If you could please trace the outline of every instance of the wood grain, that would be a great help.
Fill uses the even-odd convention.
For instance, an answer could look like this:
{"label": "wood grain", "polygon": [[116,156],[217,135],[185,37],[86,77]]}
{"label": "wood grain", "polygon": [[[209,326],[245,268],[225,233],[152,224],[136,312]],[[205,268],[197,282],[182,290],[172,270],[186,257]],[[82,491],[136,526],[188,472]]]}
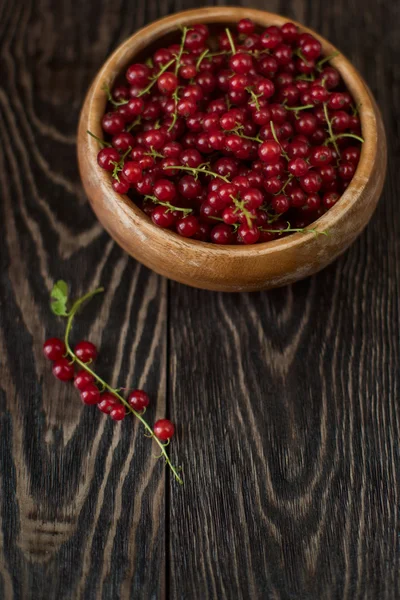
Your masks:
{"label": "wood grain", "polygon": [[[319,275],[286,288],[268,293],[232,295],[204,292],[169,283],[136,264],[114,244],[93,217],[79,182],[75,156],[75,132],[85,91],[100,64],[117,45],[139,27],[174,10],[193,8],[195,2],[88,2],[41,0],[37,3],[0,1],[0,212],[0,598],[16,600],[94,599],[253,600],[395,600],[400,597],[399,562],[399,434],[400,224],[398,213],[400,157],[399,134],[399,6],[392,2],[274,0],[266,7],[301,21],[322,33],[345,53],[364,76],[381,106],[388,134],[389,172],[383,198],[368,229],[342,259]],[[60,276],[70,282],[75,295],[101,282],[106,288],[105,298],[92,301],[78,319],[73,338],[89,337],[102,347],[98,369],[115,383],[145,386],[155,400],[149,418],[169,414],[177,423],[177,440],[170,446],[175,463],[183,464],[185,483],[182,489],[167,479],[163,464],[153,461],[151,444],[129,420],[117,427],[90,408],[83,409],[72,389],[54,380],[40,350],[45,335],[62,333],[61,324],[50,315],[47,304],[51,283]]]}
{"label": "wood grain", "polygon": [[[102,346],[97,369],[117,385],[147,387],[154,401],[149,418],[165,413],[166,357],[166,282],[135,263],[113,244],[95,220],[80,187],[76,161],[75,134],[79,111],[89,80],[114,44],[142,24],[140,12],[124,20],[124,25],[113,15],[116,5],[104,1],[99,11],[73,2],[62,5],[45,1],[36,6],[22,2],[11,7],[3,2],[0,19],[2,70],[0,97],[1,165],[1,331],[0,424],[1,520],[0,597],[5,598],[130,598],[139,588],[146,598],[162,597],[165,577],[164,536],[164,468],[152,458],[153,447],[130,418],[116,427],[95,409],[84,409],[72,386],[55,381],[40,349],[48,334],[62,335],[62,324],[49,312],[48,295],[52,282],[60,276],[70,282],[75,295],[102,283],[107,289],[103,299],[95,299],[78,318],[74,339],[85,336]],[[89,32],[88,20],[94,29]]]}
{"label": "wood grain", "polygon": [[[394,24],[399,11],[391,4],[331,2],[272,2],[267,7],[297,19],[320,31],[352,59],[376,94],[388,126],[391,166],[386,191],[374,219],[358,242],[334,265],[309,280],[272,292],[236,296],[194,291],[172,282],[170,317],[172,373],[170,388],[172,417],[181,423],[179,446],[173,448],[187,466],[185,489],[170,488],[170,597],[176,599],[250,598],[255,599],[395,599],[399,597],[399,378],[399,225],[397,196],[399,160],[398,129],[392,118],[399,109],[399,86],[393,70],[400,53]],[[251,3],[252,7],[264,8],[264,3]]]}

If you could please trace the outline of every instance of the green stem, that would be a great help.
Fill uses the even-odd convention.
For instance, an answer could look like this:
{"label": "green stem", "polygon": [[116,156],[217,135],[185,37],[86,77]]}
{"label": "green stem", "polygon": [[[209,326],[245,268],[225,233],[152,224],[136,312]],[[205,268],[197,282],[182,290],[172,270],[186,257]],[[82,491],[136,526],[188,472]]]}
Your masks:
{"label": "green stem", "polygon": [[174,58],[163,66],[160,70],[154,77],[148,85],[148,86],[141,91],[138,95],[138,97],[140,97],[148,93],[152,88],[160,76],[162,74],[174,63],[176,59]]}
{"label": "green stem", "polygon": [[144,426],[148,433],[159,446],[161,450],[161,454],[170,468],[176,479],[180,484],[184,484],[176,469],[172,464],[165,450],[163,443],[156,436],[151,428],[139,412],[135,411],[121,395],[101,378],[85,363],[80,360],[75,354],[71,348],[69,343],[69,339],[74,317],[76,313],[84,302],[90,299],[97,294],[103,292],[104,288],[100,287],[86,294],[74,303],[68,315],[67,327],[66,328],[64,340],[68,355],[83,369],[92,375],[97,382],[116,397]]}
{"label": "green stem", "polygon": [[295,112],[302,110],[306,110],[315,108],[314,105],[309,104],[307,105],[296,107],[290,107],[286,105],[285,104],[285,109],[288,110],[297,111]]}
{"label": "green stem", "polygon": [[361,137],[354,134],[347,133],[343,133],[336,136],[336,139],[346,137],[352,138],[357,140],[361,142],[362,143],[364,143],[364,139]]}
{"label": "green stem", "polygon": [[191,173],[195,176],[198,176],[198,174],[202,174],[209,175],[215,178],[219,178],[226,182],[226,183],[230,183],[229,179],[217,173],[208,170],[203,168],[195,168],[183,166],[174,165],[172,166],[166,166],[162,167],[166,170],[169,169],[175,169],[187,171]]}
{"label": "green stem", "polygon": [[270,121],[270,126],[273,137],[275,141],[279,146],[281,150],[282,155],[289,161],[290,159],[286,152],[283,149],[277,137],[274,125],[272,121]]}
{"label": "green stem", "polygon": [[282,194],[289,182],[293,179],[293,175],[291,173],[285,183],[281,189],[276,195],[278,195]]}
{"label": "green stem", "polygon": [[188,28],[183,26],[181,43],[180,47],[179,52],[176,58],[175,73],[175,75],[178,75],[179,67],[180,67],[180,63],[184,49],[184,46],[186,39]]}
{"label": "green stem", "polygon": [[234,42],[230,31],[229,28],[226,28],[225,31],[227,35],[231,48],[232,53],[235,54],[236,54],[236,50]]}
{"label": "green stem", "polygon": [[115,165],[112,173],[112,177],[119,181],[119,178],[118,173],[122,171],[123,169],[125,159],[129,153],[132,149],[132,147],[129,147],[126,151],[121,157],[119,162],[111,161],[111,164]]}
{"label": "green stem", "polygon": [[323,107],[325,118],[327,122],[328,129],[329,135],[330,136],[328,142],[330,141],[333,143],[335,150],[338,155],[340,154],[339,151],[338,147],[336,143],[336,139],[333,133],[331,121],[330,121],[328,113],[327,103],[323,103]]}
{"label": "green stem", "polygon": [[250,94],[255,105],[257,111],[259,111],[260,110],[259,99],[262,95],[262,94],[257,95],[251,87],[247,87],[246,90]]}
{"label": "green stem", "polygon": [[245,215],[248,227],[251,228],[253,224],[252,218],[252,214],[246,208],[244,204],[244,201],[240,201],[238,200],[233,196],[231,196],[231,198],[234,203],[235,207],[239,210]]}
{"label": "green stem", "polygon": [[280,235],[287,232],[294,233],[292,232],[309,233],[313,233],[317,235],[327,235],[329,234],[325,231],[317,231],[316,229],[298,228],[291,228],[289,223],[288,222],[288,227],[285,229],[267,229],[260,227],[259,228],[260,231],[265,232],[272,233],[276,233]]}
{"label": "green stem", "polygon": [[127,128],[126,126],[126,131],[129,132],[137,125],[141,124],[141,118],[139,115]]}
{"label": "green stem", "polygon": [[337,50],[336,52],[335,52],[319,61],[316,65],[316,69],[319,71],[322,71],[321,66],[332,59],[336,57],[340,54]]}
{"label": "green stem", "polygon": [[196,71],[198,71],[201,64],[204,59],[209,53],[209,49],[207,47],[207,49],[203,51],[201,55],[199,57],[196,64]]}
{"label": "green stem", "polygon": [[109,147],[113,146],[109,143],[101,139],[91,132],[92,131],[87,130],[87,133],[97,141],[103,147]]}
{"label": "green stem", "polygon": [[112,94],[110,88],[107,84],[104,84],[102,89],[104,90],[107,96],[108,101],[116,107],[127,104],[130,100],[125,100],[117,101],[113,99]]}
{"label": "green stem", "polygon": [[173,205],[169,202],[160,201],[154,196],[148,195],[143,196],[146,200],[150,200],[154,203],[167,207],[169,211],[178,211],[182,212],[186,215],[192,213],[193,211],[192,209],[179,207]]}

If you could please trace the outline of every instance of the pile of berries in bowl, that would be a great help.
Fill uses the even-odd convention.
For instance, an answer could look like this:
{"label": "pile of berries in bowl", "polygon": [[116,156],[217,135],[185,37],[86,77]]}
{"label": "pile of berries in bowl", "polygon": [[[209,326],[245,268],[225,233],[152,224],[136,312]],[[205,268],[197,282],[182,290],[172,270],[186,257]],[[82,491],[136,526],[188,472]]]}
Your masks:
{"label": "pile of berries in bowl", "polygon": [[[326,53],[318,37],[275,15],[278,24],[264,24],[268,14],[249,10],[256,18],[243,17],[243,9],[233,9],[241,18],[226,27],[227,8],[215,8],[216,22],[203,9],[191,12],[193,19],[170,17],[158,22],[166,36],[145,46],[144,41],[132,61],[115,73],[125,56],[121,54],[113,65],[112,76],[104,79],[100,88],[103,98],[99,115],[99,78],[109,74],[105,67],[96,79],[96,121],[93,127],[93,113],[87,117],[93,106],[94,90],[90,91],[82,114],[80,137],[85,126],[86,144],[95,145],[99,170],[105,174],[108,187],[119,200],[124,214],[129,204],[136,218],[141,213],[153,229],[160,228],[169,234],[171,243],[175,235],[202,246],[226,246],[233,251],[248,246],[283,241],[293,234],[329,235],[330,227],[322,227],[325,215],[336,207],[355,177],[367,138],[361,116],[362,108],[334,63],[339,52]],[[94,180],[84,181],[88,160],[80,149],[81,171],[86,189],[98,216],[121,245],[146,264],[171,277],[171,271],[159,267],[151,255],[133,248],[121,235],[121,223],[110,227],[110,209],[98,206],[93,196]],[[370,217],[374,207],[367,202],[364,220]],[[337,255],[355,238],[343,241]]]}

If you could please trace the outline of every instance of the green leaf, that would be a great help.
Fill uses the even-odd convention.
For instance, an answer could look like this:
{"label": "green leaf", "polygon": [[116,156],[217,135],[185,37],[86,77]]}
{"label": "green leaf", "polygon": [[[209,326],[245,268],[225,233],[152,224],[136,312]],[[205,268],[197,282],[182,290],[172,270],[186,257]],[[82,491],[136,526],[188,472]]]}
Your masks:
{"label": "green leaf", "polygon": [[51,308],[54,314],[61,316],[68,316],[67,310],[68,294],[68,286],[66,282],[62,280],[58,280],[54,285],[52,289],[50,294],[52,299],[51,304]]}

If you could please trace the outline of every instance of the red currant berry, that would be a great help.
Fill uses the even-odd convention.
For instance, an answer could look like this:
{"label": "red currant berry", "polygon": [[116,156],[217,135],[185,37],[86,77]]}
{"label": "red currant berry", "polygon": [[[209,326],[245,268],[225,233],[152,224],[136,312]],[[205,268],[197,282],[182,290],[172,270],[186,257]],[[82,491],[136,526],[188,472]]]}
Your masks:
{"label": "red currant berry", "polygon": [[238,230],[238,234],[241,242],[247,245],[250,244],[256,244],[259,239],[260,235],[260,231],[256,225],[249,227],[247,223],[240,225]]}
{"label": "red currant berry", "polygon": [[338,170],[338,174],[340,178],[347,181],[351,180],[355,172],[356,167],[354,163],[348,162],[343,162],[339,165]]}
{"label": "red currant berry", "polygon": [[69,362],[67,358],[61,358],[56,360],[53,364],[52,372],[59,380],[63,381],[67,381],[73,379],[74,375],[74,369],[73,364]]}
{"label": "red currant berry", "polygon": [[197,110],[197,104],[193,101],[189,99],[183,99],[178,103],[177,107],[177,111],[180,116],[186,118],[186,119],[191,116],[195,114]]}
{"label": "red currant berry", "polygon": [[115,180],[112,181],[112,186],[114,190],[115,191],[120,194],[125,194],[129,191],[130,187],[130,183],[121,179],[119,181],[115,179]]}
{"label": "red currant berry", "polygon": [[329,209],[330,208],[336,204],[340,197],[338,193],[334,192],[329,192],[323,195],[323,203],[325,207],[325,208]]}
{"label": "red currant berry", "polygon": [[349,114],[344,111],[336,111],[333,116],[331,121],[333,132],[342,132],[347,130],[350,126],[350,118]]}
{"label": "red currant berry", "polygon": [[168,441],[174,434],[175,430],[175,426],[170,420],[166,419],[160,419],[154,424],[153,429],[154,433],[160,441]]}
{"label": "red currant berry", "polygon": [[273,164],[277,163],[281,155],[281,148],[279,144],[274,140],[267,140],[260,145],[258,149],[258,155],[262,161],[269,164]]}
{"label": "red currant berry", "polygon": [[279,214],[282,214],[290,209],[290,202],[288,198],[288,197],[283,194],[274,197],[271,203],[271,205],[274,211]]}
{"label": "red currant berry", "polygon": [[176,189],[174,183],[166,179],[159,179],[154,185],[153,191],[156,198],[162,202],[171,202],[175,198],[176,194]]}
{"label": "red currant berry", "polygon": [[320,146],[312,148],[310,155],[310,163],[314,166],[323,166],[328,164],[332,162],[333,158],[332,152],[330,148],[326,146]]}
{"label": "red currant berry", "polygon": [[126,415],[126,410],[124,406],[120,404],[112,408],[112,409],[109,413],[112,420],[116,421],[120,421],[123,420]]}
{"label": "red currant berry", "polygon": [[103,130],[107,133],[111,135],[118,134],[122,132],[125,126],[125,122],[123,118],[119,114],[115,112],[109,112],[104,115],[101,122]]}
{"label": "red currant berry", "polygon": [[106,414],[109,414],[115,407],[119,405],[119,401],[118,400],[114,395],[109,392],[106,391],[100,395],[100,400],[97,405],[98,409],[102,412]]}
{"label": "red currant berry", "polygon": [[253,68],[253,61],[252,57],[248,54],[242,52],[238,52],[233,55],[230,59],[229,63],[230,67],[235,73],[242,74],[247,74],[249,70]]}
{"label": "red currant berry", "polygon": [[255,31],[255,23],[249,19],[244,18],[246,19],[242,19],[238,22],[237,27],[238,32],[247,36]]}
{"label": "red currant berry", "polygon": [[93,383],[89,383],[81,392],[81,399],[84,404],[91,405],[97,404],[100,400],[100,392],[98,388]]}
{"label": "red currant berry", "polygon": [[320,56],[322,48],[320,42],[310,35],[308,35],[307,39],[303,38],[305,40],[301,44],[301,51],[304,57],[308,60],[316,60]]}
{"label": "red currant berry", "polygon": [[112,146],[122,153],[127,152],[128,148],[133,148],[135,142],[134,138],[129,132],[123,132],[112,137]]}
{"label": "red currant berry", "polygon": [[158,226],[163,228],[167,228],[171,226],[174,222],[175,218],[173,214],[168,207],[162,206],[158,206],[152,211],[151,218],[154,224]]}
{"label": "red currant berry", "polygon": [[342,158],[345,162],[349,162],[355,164],[353,165],[357,165],[359,161],[360,157],[360,149],[354,146],[350,146],[346,148],[345,148],[342,153]]}
{"label": "red currant berry", "polygon": [[290,160],[288,164],[288,170],[292,175],[296,177],[300,177],[306,174],[309,169],[309,166],[306,161],[302,158],[297,158]]}
{"label": "red currant berry", "polygon": [[141,181],[143,177],[142,168],[138,163],[131,161],[127,161],[124,165],[122,172],[125,179],[130,183],[135,184]]}
{"label": "red currant berry", "polygon": [[304,112],[295,122],[295,127],[297,132],[305,135],[310,136],[316,130],[317,126],[317,119],[312,113]]}
{"label": "red currant berry", "polygon": [[86,340],[82,340],[75,345],[74,351],[75,355],[83,362],[85,363],[96,360],[98,354],[96,346],[91,342]]}
{"label": "red currant berry", "polygon": [[154,129],[147,131],[144,135],[144,143],[146,147],[152,149],[156,150],[160,150],[166,142],[165,135],[160,129]]}
{"label": "red currant berry", "polygon": [[185,198],[189,199],[193,199],[197,197],[201,194],[202,188],[200,181],[196,179],[191,175],[185,175],[179,180],[178,185],[178,189],[180,194]]}
{"label": "red currant berry", "polygon": [[160,75],[157,81],[157,87],[161,93],[168,96],[172,94],[176,89],[178,85],[178,80],[177,76],[173,73],[169,72],[165,72]]}
{"label": "red currant berry", "polygon": [[315,171],[309,171],[307,174],[299,179],[300,184],[304,191],[310,194],[318,192],[322,185],[322,179],[320,175]]}
{"label": "red currant berry", "polygon": [[150,399],[147,393],[142,390],[134,390],[129,394],[128,401],[131,407],[136,411],[140,411],[147,407],[150,403]]}
{"label": "red currant berry", "polygon": [[176,224],[176,229],[179,234],[184,237],[193,237],[196,233],[198,229],[199,223],[197,217],[193,216],[194,215],[189,215],[178,220]]}
{"label": "red currant berry", "polygon": [[211,241],[216,244],[223,245],[230,245],[234,243],[234,235],[231,227],[228,225],[222,223],[217,225],[212,229],[211,234]]}
{"label": "red currant berry", "polygon": [[310,194],[312,195],[308,195],[306,201],[306,205],[307,209],[313,212],[319,209],[321,204],[321,199],[319,195],[317,194]]}
{"label": "red currant berry", "polygon": [[75,374],[74,379],[74,385],[77,389],[81,391],[86,388],[86,386],[93,383],[94,382],[94,378],[91,374],[84,370],[80,370]]}
{"label": "red currant berry", "polygon": [[97,161],[100,167],[108,171],[113,171],[115,164],[120,160],[120,156],[118,152],[113,148],[106,147],[100,150],[97,156]]}
{"label": "red currant berry", "polygon": [[281,190],[282,186],[282,181],[277,177],[272,177],[269,179],[263,181],[264,189],[270,194],[276,194]]}
{"label": "red currant berry", "polygon": [[66,354],[66,348],[64,342],[58,338],[54,337],[46,340],[43,346],[43,352],[46,358],[53,361],[60,359]]}
{"label": "red currant berry", "polygon": [[290,44],[295,43],[298,39],[299,36],[297,28],[293,23],[289,22],[284,24],[281,28],[281,32],[283,39],[285,42]]}
{"label": "red currant berry", "polygon": [[138,86],[141,87],[146,85],[148,81],[150,74],[150,70],[148,66],[144,64],[133,64],[129,66],[126,72],[126,78],[130,85]]}

